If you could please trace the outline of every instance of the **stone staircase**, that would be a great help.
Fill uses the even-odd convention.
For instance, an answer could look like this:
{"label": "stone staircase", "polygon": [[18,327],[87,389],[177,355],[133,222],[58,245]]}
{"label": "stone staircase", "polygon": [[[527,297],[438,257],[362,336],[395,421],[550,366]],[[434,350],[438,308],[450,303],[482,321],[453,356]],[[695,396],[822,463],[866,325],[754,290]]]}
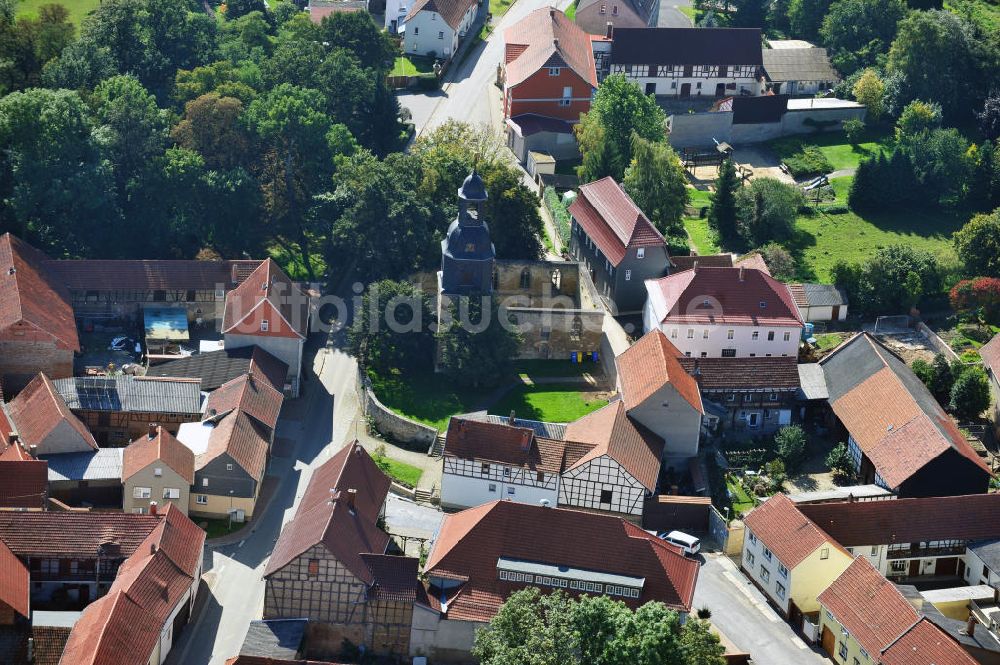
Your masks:
{"label": "stone staircase", "polygon": [[418,488],[415,489],[414,501],[421,503],[431,503],[433,499],[435,489],[434,487],[428,488]]}
{"label": "stone staircase", "polygon": [[439,432],[433,443],[428,451],[428,457],[442,457],[445,444],[445,435]]}

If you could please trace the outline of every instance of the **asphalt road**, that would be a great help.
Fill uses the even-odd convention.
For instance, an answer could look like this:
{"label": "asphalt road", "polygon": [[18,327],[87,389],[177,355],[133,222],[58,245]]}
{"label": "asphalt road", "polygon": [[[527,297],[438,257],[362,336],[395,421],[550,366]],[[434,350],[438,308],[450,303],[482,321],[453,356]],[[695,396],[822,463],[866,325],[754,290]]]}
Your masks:
{"label": "asphalt road", "polygon": [[769,665],[828,665],[829,661],[795,635],[790,626],[769,606],[761,593],[749,582],[729,559],[721,555],[709,555],[700,571],[694,597],[694,607],[699,608],[707,607],[712,611],[711,620],[739,649],[749,652],[754,662]]}

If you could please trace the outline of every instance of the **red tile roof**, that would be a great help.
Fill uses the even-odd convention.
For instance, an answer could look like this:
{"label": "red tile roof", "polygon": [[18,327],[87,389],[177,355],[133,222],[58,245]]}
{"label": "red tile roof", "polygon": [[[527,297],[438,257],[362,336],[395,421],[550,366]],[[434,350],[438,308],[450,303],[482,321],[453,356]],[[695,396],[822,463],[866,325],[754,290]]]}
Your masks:
{"label": "red tile roof", "polygon": [[771,275],[770,271],[763,256],[758,252],[754,252],[744,255],[734,262],[734,267],[740,267],[756,269],[761,271],[769,275]]}
{"label": "red tile roof", "polygon": [[979,349],[979,354],[983,360],[986,366],[992,374],[1000,381],[1000,334],[997,334],[986,344]]}
{"label": "red tile roof", "polygon": [[4,604],[11,608],[24,617],[30,618],[30,580],[28,570],[12,551],[0,539],[0,604]]}
{"label": "red tile roof", "polygon": [[661,322],[754,325],[802,326],[803,322],[791,294],[786,286],[762,270],[750,268],[726,268],[700,267],[696,270],[688,270],[646,282],[647,291],[654,300],[653,307]]}
{"label": "red tile roof", "polygon": [[153,437],[146,435],[135,440],[126,447],[123,453],[122,479],[126,480],[155,462],[160,461],[179,475],[190,485],[194,483],[194,468],[195,460],[194,453],[161,426],[157,426]]}
{"label": "red tile roof", "polygon": [[682,355],[660,330],[652,330],[616,358],[616,362],[623,399],[629,411],[647,400],[666,384],[670,383],[688,403],[699,412],[704,412],[699,389],[697,382],[684,368],[681,363]]}
{"label": "red tile roof", "polygon": [[372,578],[372,584],[368,594],[369,599],[376,600],[407,602],[415,601],[417,595],[419,560],[414,557],[362,553],[361,558],[368,568]]}
{"label": "red tile roof", "polygon": [[597,85],[596,68],[590,41],[586,32],[557,9],[544,6],[533,11],[509,28],[504,31],[505,53],[506,87],[512,88],[525,81],[542,68],[567,67],[596,89]]}
{"label": "red tile roof", "polygon": [[276,425],[283,401],[283,393],[266,380],[262,380],[252,374],[245,374],[227,382],[211,393],[206,401],[205,413],[210,415],[222,414],[235,409],[241,410],[254,418],[273,431]]}
{"label": "red tile roof", "polygon": [[224,665],[349,665],[344,663],[331,661],[297,660],[282,659],[263,656],[240,655],[226,660]]}
{"label": "red tile roof", "polygon": [[744,518],[745,527],[758,537],[787,568],[792,569],[804,560],[818,548],[822,546],[830,546],[846,552],[836,541],[803,514],[798,506],[782,493],[777,493],[752,511]]}
{"label": "red tile roof", "polygon": [[839,577],[818,596],[817,601],[830,612],[870,655],[879,654],[912,627],[920,618],[915,609],[898,590],[894,584],[881,575],[871,564],[865,556],[856,558]]}
{"label": "red tile roof", "polygon": [[18,512],[0,511],[0,539],[19,557],[83,558],[94,557],[102,548],[112,556],[123,558],[130,556],[157,526],[161,522],[162,516],[109,512]]}
{"label": "red tile roof", "polygon": [[696,263],[700,267],[733,267],[733,255],[728,253],[723,254],[707,255],[671,256],[670,259],[676,270],[672,272],[679,272],[685,270],[693,269]]}
{"label": "red tile roof", "polygon": [[162,516],[156,518],[159,523],[135,552],[122,565],[107,595],[97,600],[86,608],[72,630],[60,662],[75,665],[144,665],[150,658],[169,617],[199,576],[205,538],[205,533],[174,506],[170,505]]}
{"label": "red tile roof", "polygon": [[[496,566],[500,557],[645,578],[641,598],[625,600],[632,608],[655,599],[673,608],[688,611],[691,607],[699,566],[697,561],[683,556],[680,551],[621,518],[594,513],[537,506],[507,501],[495,501],[445,517],[425,567],[428,576],[464,580],[456,595],[448,597],[447,615],[450,620],[488,621],[508,596],[526,585],[498,580]],[[432,587],[429,593],[432,598],[440,595],[440,590]]]}
{"label": "red tile roof", "polygon": [[[14,508],[45,509],[48,486],[48,466],[47,462],[30,458],[18,444],[0,454],[0,508]],[[27,459],[15,460],[11,458],[25,454]]]}
{"label": "red tile roof", "polygon": [[1000,538],[1000,494],[979,494],[961,496],[899,499],[883,501],[836,502],[798,505],[799,510],[838,542],[847,547],[946,540],[975,540]]}
{"label": "red tile roof", "polygon": [[978,662],[956,642],[925,617],[921,620],[882,653],[881,665],[974,665]]}
{"label": "red tile roof", "polygon": [[60,284],[73,291],[130,289],[147,290],[201,290],[232,289],[261,264],[260,260],[213,261],[183,260],[54,260],[48,259],[44,266]]}
{"label": "red tile roof", "polygon": [[223,454],[227,454],[250,476],[259,482],[263,478],[269,447],[267,435],[257,423],[242,411],[236,410],[229,413],[220,419],[209,436],[205,452],[195,456],[195,469],[199,470]]}
{"label": "red tile roof", "polygon": [[627,247],[667,246],[665,239],[616,181],[609,176],[600,180],[581,186],[577,197],[569,207],[569,212],[614,266],[618,266],[625,256]]}
{"label": "red tile roof", "polygon": [[800,380],[798,370],[798,359],[794,357],[765,357],[760,356],[736,358],[691,358],[683,357],[679,359],[681,366],[696,379],[701,391],[748,390],[772,389],[781,390],[791,390],[800,388]]}
{"label": "red tile roof", "polygon": [[526,468],[531,470],[559,474],[565,469],[566,443],[561,441],[534,436],[533,430],[523,427],[453,417],[449,423],[444,452],[444,456],[473,460],[479,460]]}
{"label": "red tile roof", "polygon": [[10,419],[16,427],[20,439],[26,447],[37,446],[36,454],[42,455],[52,451],[46,451],[43,445],[45,440],[60,423],[67,423],[79,436],[80,450],[97,449],[96,441],[84,423],[72,413],[49,379],[45,374],[37,374],[7,407]]}
{"label": "red tile roof", "polygon": [[648,490],[652,491],[656,488],[664,440],[630,417],[622,400],[617,400],[567,425],[565,436],[567,440],[592,446],[591,450],[574,462],[567,465],[569,469],[577,468],[605,455],[614,460]]}
{"label": "red tile roof", "polygon": [[25,324],[52,336],[59,348],[76,351],[80,348],[74,316],[68,293],[62,284],[47,271],[48,258],[39,251],[9,233],[0,235],[0,333],[17,324]]}
{"label": "red tile roof", "polygon": [[[298,288],[273,260],[266,259],[237,287],[227,294],[222,332],[226,333],[304,338],[308,331],[309,305],[307,296]],[[268,320],[268,329],[265,333],[260,328],[261,320]],[[253,315],[259,308],[263,314]]]}
{"label": "red tile roof", "polygon": [[[383,554],[390,537],[376,526],[376,521],[387,495],[391,481],[378,467],[359,443],[355,442],[346,446],[314,471],[292,521],[285,525],[275,545],[264,573],[265,577],[282,569],[313,546],[323,544],[345,567],[366,584],[371,584],[376,577],[362,558],[362,554]],[[349,504],[350,490],[356,490],[353,509]]]}
{"label": "red tile roof", "polygon": [[405,20],[408,21],[421,11],[435,12],[440,15],[451,28],[457,30],[466,11],[475,4],[478,0],[417,0],[411,8]]}

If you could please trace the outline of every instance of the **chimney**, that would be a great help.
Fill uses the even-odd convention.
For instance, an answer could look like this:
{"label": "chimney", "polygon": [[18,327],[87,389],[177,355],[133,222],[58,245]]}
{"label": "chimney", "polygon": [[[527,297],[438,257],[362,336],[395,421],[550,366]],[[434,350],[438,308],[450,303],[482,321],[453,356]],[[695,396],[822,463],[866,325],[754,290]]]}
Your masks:
{"label": "chimney", "polygon": [[553,38],[553,44],[554,48],[558,49],[559,47],[559,39],[557,38]]}
{"label": "chimney", "polygon": [[738,278],[740,282],[744,282],[744,266],[741,265],[739,268],[739,274]]}
{"label": "chimney", "polygon": [[698,270],[699,264],[699,263],[696,259],[693,263],[692,268],[694,273],[696,274]]}
{"label": "chimney", "polygon": [[37,445],[33,444],[28,447],[28,449],[29,455],[34,458],[37,458]]}
{"label": "chimney", "polygon": [[606,38],[610,40],[613,39],[613,35],[614,29],[613,23],[609,21],[606,25]]}
{"label": "chimney", "polygon": [[[157,550],[157,544],[154,542],[150,544],[150,554],[151,556],[156,554]],[[154,505],[156,504],[151,504]]]}
{"label": "chimney", "polygon": [[349,509],[353,511],[355,507],[355,503],[357,492],[357,490],[353,488],[347,490],[346,497],[346,504]]}
{"label": "chimney", "polygon": [[149,505],[149,510],[151,515],[155,516],[158,514],[158,510],[157,503],[156,501],[151,501]]}
{"label": "chimney", "polygon": [[974,636],[975,631],[975,627],[977,622],[974,616],[970,612],[970,615],[967,621],[965,632],[965,634],[971,637]]}
{"label": "chimney", "polygon": [[857,500],[853,493],[854,492],[850,492],[847,498],[848,503],[853,503]]}
{"label": "chimney", "polygon": [[549,15],[550,13],[550,18],[554,18],[555,16],[556,9],[553,7],[551,7],[550,10]]}
{"label": "chimney", "polygon": [[148,438],[151,440],[155,439],[157,435],[157,431],[158,427],[155,423],[148,423]]}
{"label": "chimney", "polygon": [[516,414],[515,410],[512,409],[509,415],[508,420],[508,425],[513,426],[515,425],[516,418]]}

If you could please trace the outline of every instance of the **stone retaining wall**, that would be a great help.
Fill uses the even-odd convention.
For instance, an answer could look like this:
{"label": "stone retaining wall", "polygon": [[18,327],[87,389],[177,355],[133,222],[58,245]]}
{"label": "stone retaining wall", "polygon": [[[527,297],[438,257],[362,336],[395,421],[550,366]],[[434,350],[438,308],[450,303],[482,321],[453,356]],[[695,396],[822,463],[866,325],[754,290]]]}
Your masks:
{"label": "stone retaining wall", "polygon": [[436,429],[397,414],[380,402],[371,388],[369,379],[359,371],[358,378],[358,393],[363,412],[378,432],[392,441],[426,448],[434,441],[438,433]]}

